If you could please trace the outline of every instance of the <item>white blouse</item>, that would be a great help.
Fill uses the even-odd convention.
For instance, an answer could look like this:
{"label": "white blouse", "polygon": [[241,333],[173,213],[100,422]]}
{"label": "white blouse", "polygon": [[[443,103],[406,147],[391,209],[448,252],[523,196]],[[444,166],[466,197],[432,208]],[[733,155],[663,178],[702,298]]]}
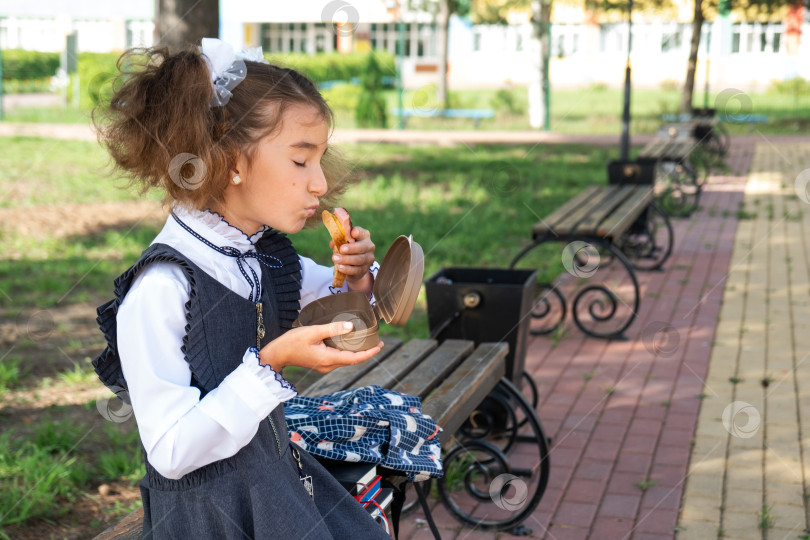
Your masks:
{"label": "white blouse", "polygon": [[[254,437],[261,422],[281,403],[295,396],[296,392],[281,385],[282,377],[269,366],[262,366],[254,349],[245,350],[241,365],[227,376],[219,386],[200,399],[200,391],[191,385],[191,372],[181,350],[186,324],[185,304],[189,299],[189,283],[179,265],[157,262],[149,265],[139,273],[119,309],[116,320],[119,353],[140,435],[150,463],[163,476],[174,480],[202,466],[234,455]],[[242,297],[249,299],[251,288],[238,268],[236,259],[219,253],[193,236],[170,217],[153,242],[169,245],[179,251],[206,273]],[[256,250],[254,244],[267,229],[262,229],[251,237],[229,224],[220,215],[207,211],[190,211],[177,207],[173,210],[187,226],[216,246],[231,246],[243,253]],[[319,265],[310,259],[300,256],[302,271],[301,307],[316,299],[339,291],[331,288],[333,269]],[[261,278],[262,267],[255,258],[244,260]],[[371,273],[376,274],[378,267],[374,262]],[[345,283],[340,292],[348,290]]]}

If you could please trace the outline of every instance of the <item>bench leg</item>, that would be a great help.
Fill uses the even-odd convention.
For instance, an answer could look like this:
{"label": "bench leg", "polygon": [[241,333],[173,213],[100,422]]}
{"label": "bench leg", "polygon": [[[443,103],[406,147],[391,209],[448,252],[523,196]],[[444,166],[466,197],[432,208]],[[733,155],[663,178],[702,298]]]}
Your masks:
{"label": "bench leg", "polygon": [[[553,334],[564,322],[567,314],[567,305],[564,295],[553,284],[539,283],[535,286],[534,298],[532,304],[531,316],[529,331],[532,336]],[[513,260],[510,265],[511,270],[524,259],[531,265],[531,255],[525,257],[538,246],[546,241],[545,237],[535,243],[524,248]]]}
{"label": "bench leg", "polygon": [[668,215],[656,203],[652,203],[649,207],[621,238],[618,242],[619,247],[632,263],[635,269],[645,271],[658,270],[670,256],[672,249],[674,233]]}
{"label": "bench leg", "polygon": [[[513,535],[526,536],[532,532],[522,524],[538,506],[548,484],[550,469],[548,440],[533,407],[509,379],[503,377],[495,389],[471,416],[471,421],[456,434],[457,444],[444,456],[445,476],[437,481],[440,499],[452,516],[460,522],[483,530],[508,531]],[[513,446],[527,442],[536,447],[536,457],[526,458],[527,452],[521,452],[521,461],[511,464],[507,453]],[[510,513],[507,517],[492,519],[493,515],[504,515],[504,510]],[[473,507],[472,513],[466,512]]]}
{"label": "bench leg", "polygon": [[[546,333],[558,327],[563,321],[567,312],[566,304],[571,306],[572,318],[579,329],[589,336],[608,339],[625,339],[623,334],[637,316],[640,303],[640,291],[634,268],[625,255],[610,243],[599,238],[572,235],[556,237],[542,237],[520,252],[510,264],[510,268],[537,268],[545,265],[549,255],[547,251],[537,248],[550,241],[562,244],[582,243],[597,251],[599,256],[595,268],[591,269],[588,261],[572,260],[572,267],[588,269],[588,273],[578,274],[571,270],[556,282],[563,286],[564,293],[551,286],[554,295],[545,290],[547,286],[539,286],[533,306],[530,333]],[[553,324],[551,330],[532,331],[535,327],[535,320],[548,316]],[[624,276],[629,277],[630,287],[624,287]],[[556,307],[553,316],[549,316],[548,306]]]}
{"label": "bench leg", "polygon": [[[579,329],[590,336],[611,339],[626,339],[624,332],[632,323],[639,312],[640,300],[640,290],[633,266],[627,258],[619,249],[609,242],[591,240],[591,243],[601,248],[601,252],[605,254],[605,267],[617,260],[627,274],[632,286],[632,296],[626,299],[619,297],[615,289],[607,283],[600,283],[588,284],[577,293],[572,304],[572,313],[574,321]],[[610,324],[614,319],[621,306],[630,312],[625,315],[625,319]]]}
{"label": "bench leg", "polygon": [[681,162],[671,161],[661,161],[657,167],[657,175],[662,187],[657,193],[657,200],[659,204],[668,215],[679,217],[688,217],[698,206],[701,188],[697,171],[688,161]]}

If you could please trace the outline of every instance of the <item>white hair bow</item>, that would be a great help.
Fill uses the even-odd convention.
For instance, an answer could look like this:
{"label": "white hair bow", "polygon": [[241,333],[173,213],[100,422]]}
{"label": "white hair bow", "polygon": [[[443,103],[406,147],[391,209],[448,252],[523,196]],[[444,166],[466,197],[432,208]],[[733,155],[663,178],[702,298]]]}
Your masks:
{"label": "white hair bow", "polygon": [[251,49],[235,51],[231,45],[221,40],[214,38],[202,38],[201,49],[204,59],[209,69],[214,92],[214,96],[211,103],[211,107],[226,105],[232,96],[232,90],[246,77],[247,69],[244,60],[264,63],[268,63],[263,56],[261,47],[256,47]]}

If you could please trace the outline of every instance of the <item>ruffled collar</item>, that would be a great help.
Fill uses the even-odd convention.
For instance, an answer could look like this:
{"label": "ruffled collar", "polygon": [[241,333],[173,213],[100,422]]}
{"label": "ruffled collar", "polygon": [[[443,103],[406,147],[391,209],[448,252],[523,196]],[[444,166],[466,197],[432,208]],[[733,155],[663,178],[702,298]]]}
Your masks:
{"label": "ruffled collar", "polygon": [[185,223],[212,243],[222,247],[231,246],[237,249],[242,253],[255,250],[255,244],[270,227],[264,225],[254,234],[249,236],[244,232],[231,224],[220,214],[208,209],[204,210],[188,209],[178,205],[173,208],[173,212]]}

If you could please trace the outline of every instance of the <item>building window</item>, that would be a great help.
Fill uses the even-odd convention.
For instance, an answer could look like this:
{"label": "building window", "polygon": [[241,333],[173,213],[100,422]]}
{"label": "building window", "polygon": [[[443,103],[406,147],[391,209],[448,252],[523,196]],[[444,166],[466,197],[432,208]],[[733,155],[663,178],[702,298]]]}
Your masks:
{"label": "building window", "polygon": [[[401,23],[402,31],[402,54],[409,57],[413,56],[417,57],[434,56],[436,45],[435,24]],[[395,55],[400,54],[399,47],[399,31],[400,23],[383,24],[372,23],[369,27],[369,39],[372,49],[383,50]]]}
{"label": "building window", "polygon": [[481,51],[481,46],[482,36],[480,31],[476,31],[474,34],[473,45],[473,52],[477,52]]}
{"label": "building window", "polygon": [[557,36],[555,46],[552,50],[555,57],[561,58],[565,57],[566,52],[565,51],[564,37],[564,35]]}
{"label": "building window", "polygon": [[331,38],[334,34],[332,26],[321,23],[312,24],[308,23],[266,23],[260,25],[260,42],[264,51],[279,53],[307,53],[330,52],[336,48]]}
{"label": "building window", "polygon": [[150,21],[145,21],[129,20],[127,23],[127,48],[136,47],[147,47],[152,45],[152,39],[154,31],[154,24]]}
{"label": "building window", "polygon": [[674,31],[664,32],[661,39],[661,52],[665,53],[668,52],[675,52],[680,51],[682,43],[682,30],[677,27]]}
{"label": "building window", "polygon": [[711,46],[712,34],[710,25],[703,25],[701,31],[701,39],[699,47],[700,52],[706,54],[710,53],[709,48]]}

